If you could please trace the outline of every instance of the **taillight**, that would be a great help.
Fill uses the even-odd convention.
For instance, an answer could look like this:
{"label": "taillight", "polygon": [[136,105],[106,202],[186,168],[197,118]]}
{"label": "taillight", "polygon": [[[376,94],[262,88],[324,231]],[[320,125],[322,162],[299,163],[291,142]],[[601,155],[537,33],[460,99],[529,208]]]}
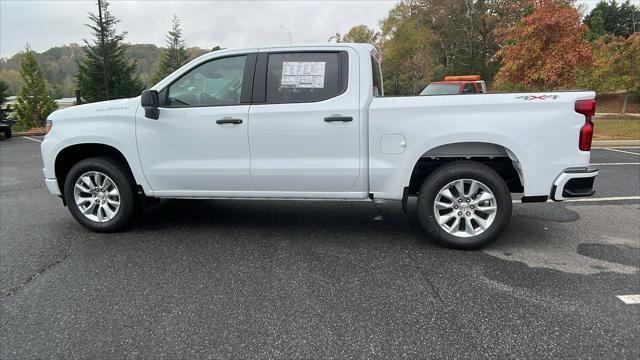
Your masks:
{"label": "taillight", "polygon": [[47,120],[46,123],[46,132],[47,134],[51,131],[53,124],[51,120]]}
{"label": "taillight", "polygon": [[593,132],[594,128],[593,117],[595,114],[596,102],[593,98],[592,100],[580,100],[576,101],[575,106],[575,111],[585,116],[585,123],[580,131],[579,142],[579,149],[582,151],[590,151],[592,143]]}

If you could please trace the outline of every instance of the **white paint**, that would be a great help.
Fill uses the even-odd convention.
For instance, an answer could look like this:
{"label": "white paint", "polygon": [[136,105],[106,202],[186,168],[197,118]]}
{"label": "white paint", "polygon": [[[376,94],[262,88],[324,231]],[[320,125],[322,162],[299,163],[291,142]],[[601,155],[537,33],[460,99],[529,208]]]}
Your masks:
{"label": "white paint", "polygon": [[617,295],[617,299],[618,298],[626,304],[640,304],[640,294],[634,294],[632,295]]}
{"label": "white paint", "polygon": [[590,165],[595,166],[613,166],[632,165],[640,165],[640,162],[620,162],[616,163],[593,163]]}
{"label": "white paint", "polygon": [[22,138],[28,139],[35,142],[42,143],[42,141],[37,139],[32,138],[27,136],[25,136]]}
{"label": "white paint", "polygon": [[632,152],[623,150],[608,148],[604,148],[604,150],[607,150],[617,152],[623,153],[627,154],[636,155],[640,156],[640,153]]}
{"label": "white paint", "polygon": [[[206,191],[255,191],[249,172],[250,158],[247,137],[249,105],[232,105],[232,106],[176,108],[160,108],[160,118],[156,120],[146,118],[142,110],[136,114],[136,135],[139,157],[144,174],[150,185],[157,193],[167,193],[179,190],[181,196],[206,196]],[[227,117],[242,120],[241,124],[217,124],[216,120]]]}

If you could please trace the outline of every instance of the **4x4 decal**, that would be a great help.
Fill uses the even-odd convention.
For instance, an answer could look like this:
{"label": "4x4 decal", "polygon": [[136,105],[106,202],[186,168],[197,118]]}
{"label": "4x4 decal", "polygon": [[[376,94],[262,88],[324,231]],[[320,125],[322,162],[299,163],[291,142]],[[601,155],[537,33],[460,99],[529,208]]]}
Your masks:
{"label": "4x4 decal", "polygon": [[523,96],[514,97],[517,99],[532,100],[540,100],[555,99],[559,98],[559,95],[525,95]]}

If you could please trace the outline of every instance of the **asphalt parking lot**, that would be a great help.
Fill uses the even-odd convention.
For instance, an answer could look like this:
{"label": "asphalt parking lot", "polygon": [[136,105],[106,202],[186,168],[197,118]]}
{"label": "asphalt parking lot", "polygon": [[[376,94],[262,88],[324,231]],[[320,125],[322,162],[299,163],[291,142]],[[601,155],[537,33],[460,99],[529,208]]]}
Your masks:
{"label": "asphalt parking lot", "polygon": [[42,178],[39,142],[24,138],[0,139],[0,282],[1,328],[0,359],[49,358],[167,358],[461,358],[595,358],[638,359],[640,351],[640,305],[626,304],[616,295],[640,294],[640,148],[593,150],[592,161],[600,170],[595,201],[515,205],[511,226],[498,242],[481,251],[457,251],[440,248],[426,241],[411,203],[407,217],[396,203],[212,201],[165,200],[147,211],[139,223],[123,234],[93,234],[76,223],[57,198],[47,194]]}

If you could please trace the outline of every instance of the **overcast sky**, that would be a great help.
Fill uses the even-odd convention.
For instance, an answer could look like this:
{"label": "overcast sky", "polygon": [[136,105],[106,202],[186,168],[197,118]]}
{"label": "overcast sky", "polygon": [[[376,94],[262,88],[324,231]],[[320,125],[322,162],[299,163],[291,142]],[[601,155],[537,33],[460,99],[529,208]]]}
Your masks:
{"label": "overcast sky", "polygon": [[[397,0],[352,1],[208,1],[200,0],[166,1],[159,0],[147,1],[111,0],[110,12],[122,21],[117,25],[119,30],[128,32],[126,42],[162,45],[170,24],[171,17],[175,14],[181,19],[184,37],[190,46],[209,48],[218,45],[225,47],[241,47],[264,44],[283,44],[289,42],[288,28],[294,43],[324,42],[336,32],[345,33],[352,25],[363,24],[376,28]],[[25,0],[0,0],[0,57],[8,57],[22,50],[27,42],[39,53],[51,47],[72,43],[82,43],[83,39],[92,37],[85,25],[88,13],[96,10],[95,0],[60,1],[54,0],[29,1]],[[595,4],[595,0],[577,1],[590,7]]]}

